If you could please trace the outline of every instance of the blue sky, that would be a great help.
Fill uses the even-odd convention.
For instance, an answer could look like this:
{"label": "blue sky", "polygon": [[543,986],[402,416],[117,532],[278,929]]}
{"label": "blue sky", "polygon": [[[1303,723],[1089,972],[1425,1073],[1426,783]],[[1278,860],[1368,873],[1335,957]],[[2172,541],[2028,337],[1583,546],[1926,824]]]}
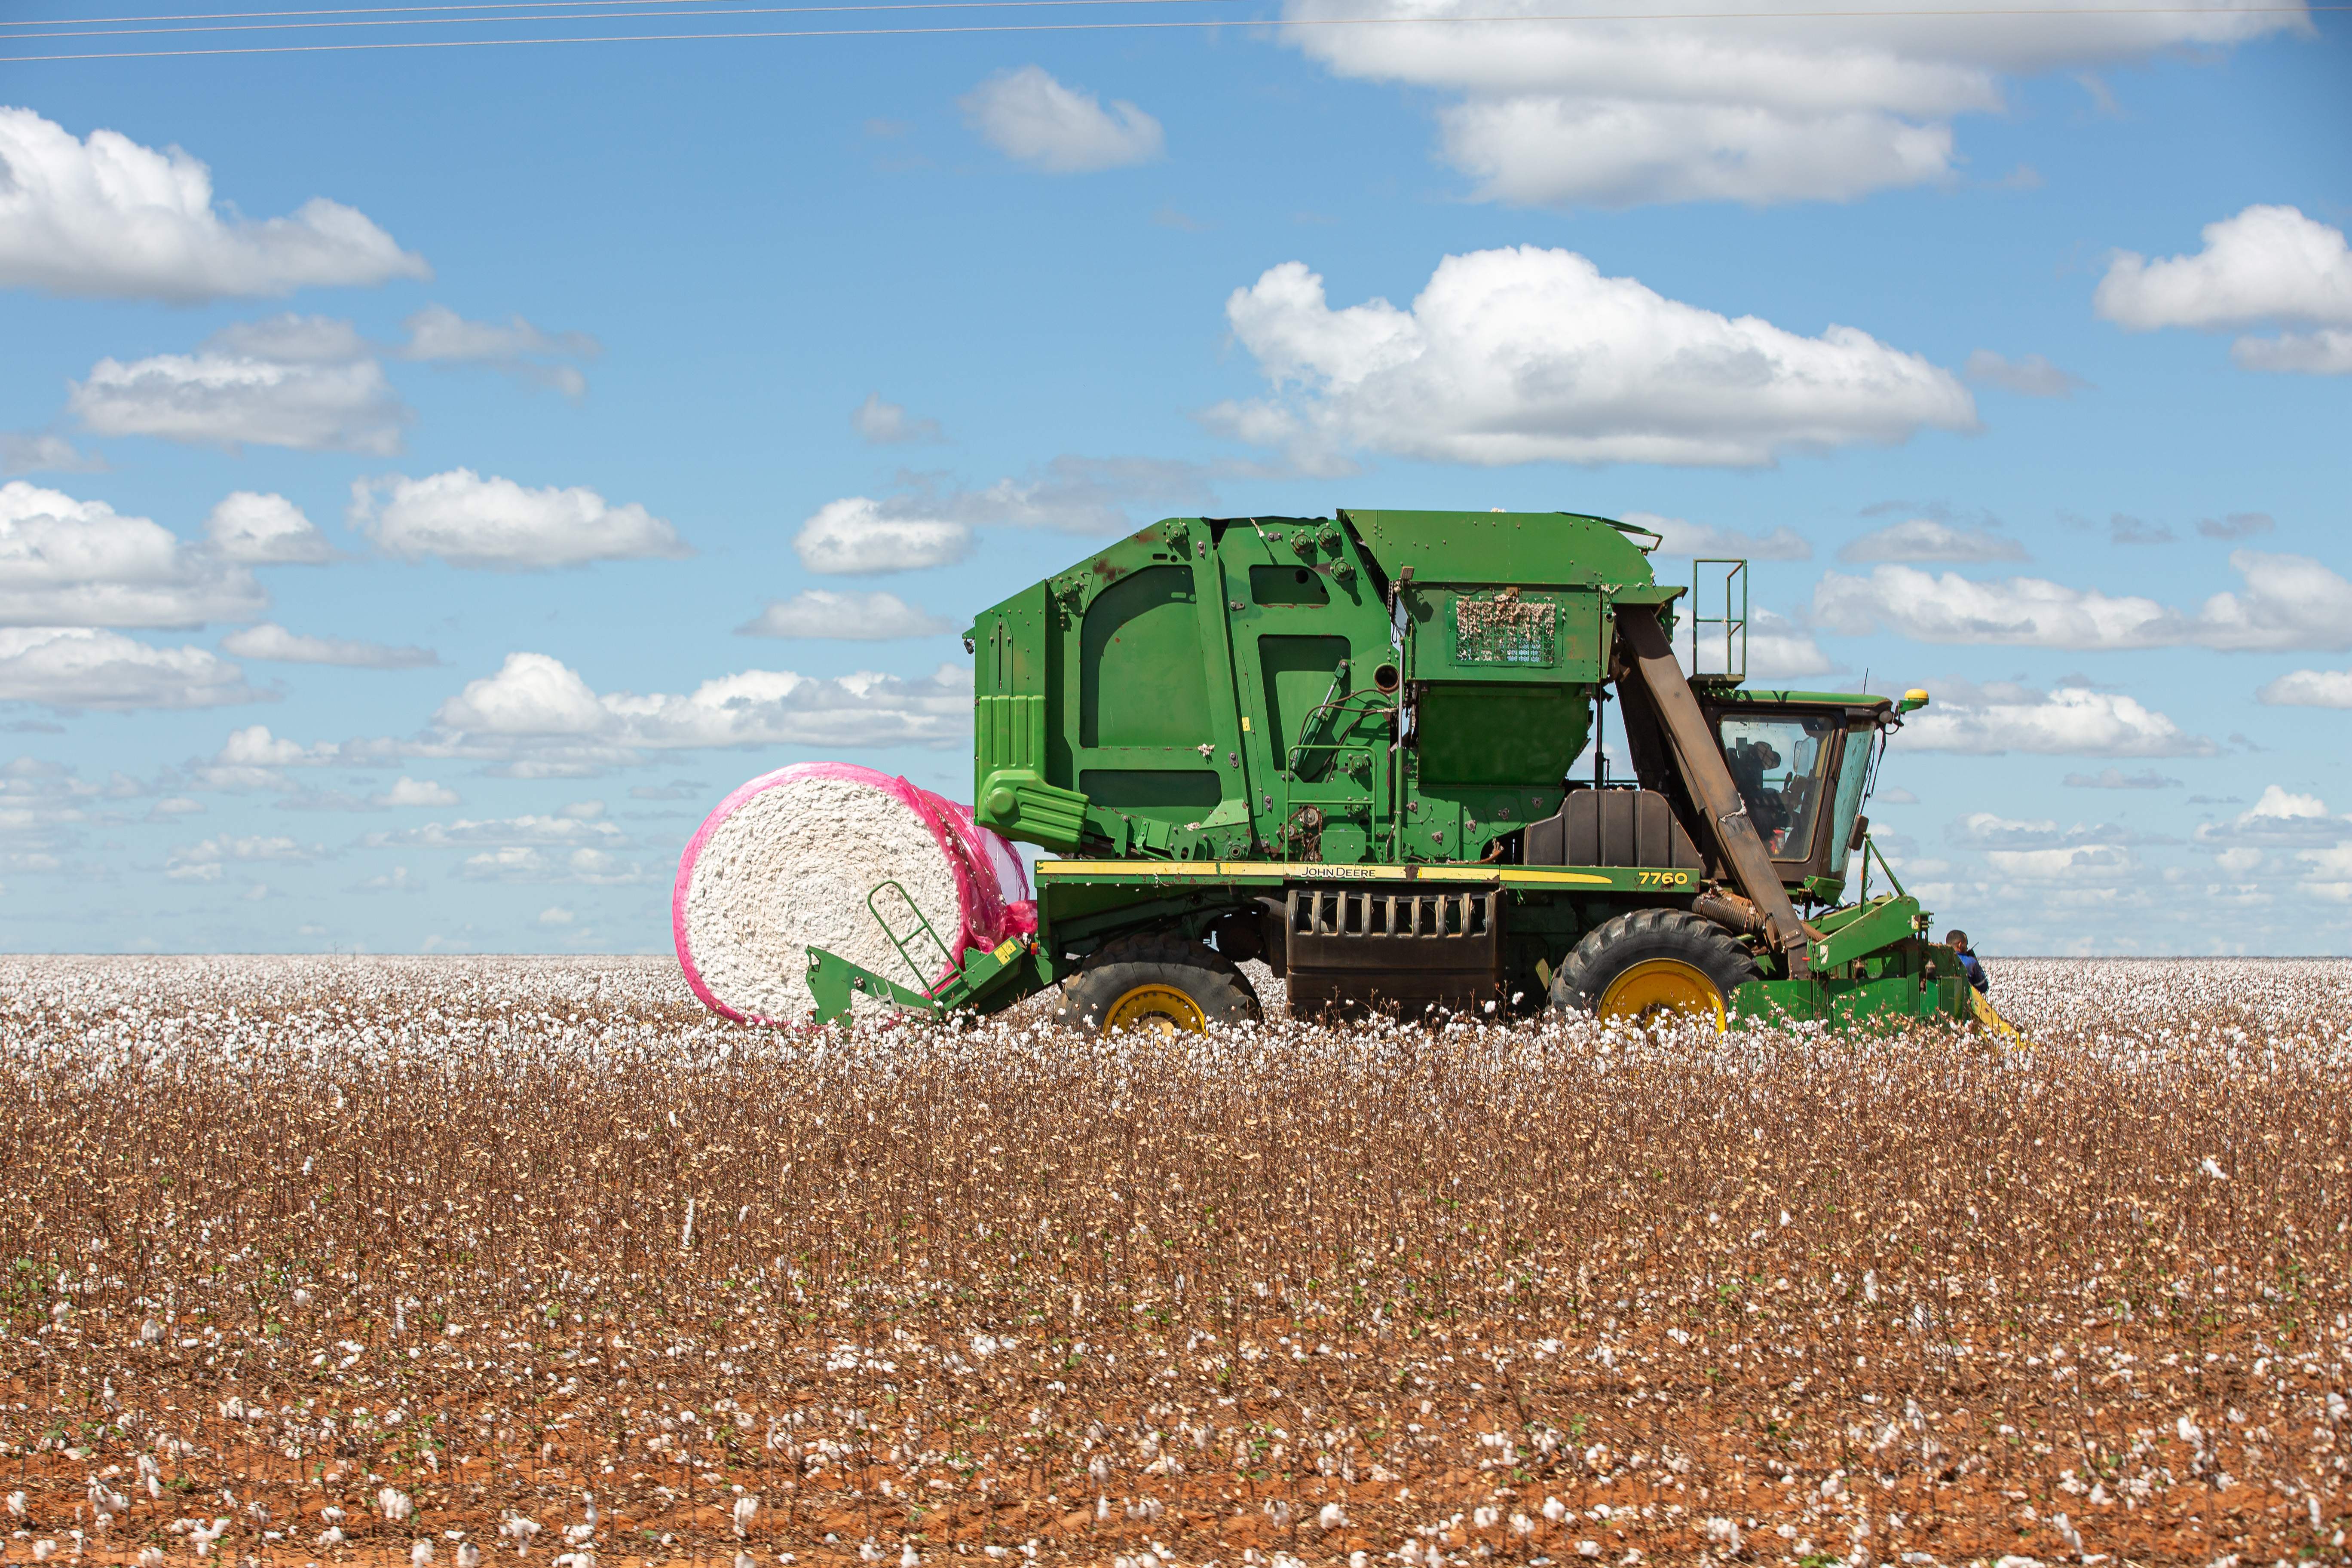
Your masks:
{"label": "blue sky", "polygon": [[[2352,927],[2352,552],[2345,542],[2352,440],[2352,44],[2340,16],[2291,11],[1817,19],[1616,22],[1129,29],[28,60],[64,53],[809,26],[709,6],[574,5],[593,21],[523,20],[96,37],[12,25],[0,80],[0,946],[28,950],[662,951],[677,851],[727,788],[784,761],[838,755],[969,793],[961,628],[974,610],[1151,517],[1381,506],[1560,508],[1666,520],[1675,547],[1756,554],[1757,658],[1802,684],[1936,691],[1891,758],[1875,821],[1908,880],[1990,952],[2341,952]],[[1082,20],[1323,20],[1401,15],[1396,0],[1088,8]],[[1415,15],[1555,15],[1566,6],[1445,0]],[[1069,20],[1034,6],[946,13],[952,26]],[[929,26],[940,13],[856,12],[814,26]],[[64,4],[39,16],[124,16],[139,8]]]}

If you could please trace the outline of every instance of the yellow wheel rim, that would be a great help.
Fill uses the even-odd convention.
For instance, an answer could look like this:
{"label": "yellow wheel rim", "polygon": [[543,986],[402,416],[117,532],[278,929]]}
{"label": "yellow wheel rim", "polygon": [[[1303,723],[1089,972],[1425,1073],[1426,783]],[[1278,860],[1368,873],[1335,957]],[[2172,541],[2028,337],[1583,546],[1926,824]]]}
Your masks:
{"label": "yellow wheel rim", "polygon": [[1699,1022],[1711,1022],[1719,1033],[1726,1026],[1724,997],[1706,973],[1690,964],[1674,959],[1652,959],[1629,967],[1607,985],[1595,1011],[1602,1018],[1628,1018],[1645,1023],[1667,1015],[1681,1015]]}
{"label": "yellow wheel rim", "polygon": [[1149,984],[1135,987],[1117,999],[1108,1009],[1103,1026],[1104,1034],[1139,1029],[1163,1036],[1204,1031],[1207,1018],[1199,1005],[1187,993],[1168,984]]}

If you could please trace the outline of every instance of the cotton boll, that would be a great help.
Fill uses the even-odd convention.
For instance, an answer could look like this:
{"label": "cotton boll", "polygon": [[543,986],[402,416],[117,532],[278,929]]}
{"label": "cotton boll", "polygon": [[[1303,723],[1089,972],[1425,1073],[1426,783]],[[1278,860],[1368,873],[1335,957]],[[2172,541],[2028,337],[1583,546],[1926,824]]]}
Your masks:
{"label": "cotton boll", "polygon": [[428,1540],[417,1540],[412,1546],[409,1556],[413,1568],[428,1568],[434,1560],[435,1549],[432,1542]]}

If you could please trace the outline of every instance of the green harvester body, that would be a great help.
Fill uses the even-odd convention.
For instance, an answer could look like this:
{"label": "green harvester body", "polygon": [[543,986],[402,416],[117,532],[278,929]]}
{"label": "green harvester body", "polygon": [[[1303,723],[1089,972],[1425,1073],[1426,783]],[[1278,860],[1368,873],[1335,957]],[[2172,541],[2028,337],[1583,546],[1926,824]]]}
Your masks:
{"label": "green harvester body", "polygon": [[[1172,519],[1153,524],[979,614],[965,640],[975,659],[974,809],[981,824],[1051,853],[1036,866],[1037,935],[966,955],[944,984],[908,985],[812,949],[810,978],[821,1019],[841,1018],[861,994],[917,1011],[994,1010],[1067,978],[1107,944],[1139,931],[1170,931],[1266,963],[1288,979],[1294,1014],[1325,1006],[1474,1007],[1507,1015],[1542,1007],[1549,978],[1585,935],[1614,916],[1651,905],[1696,910],[1738,934],[1762,974],[1729,997],[1730,1015],[1846,1023],[1929,1016],[1990,1021],[1920,908],[1878,861],[1886,887],[1873,895],[1864,796],[1885,735],[1926,698],[1753,689],[1745,685],[1746,563],[1698,561],[1721,613],[1700,616],[1692,590],[1655,581],[1644,530],[1576,513],[1340,510],[1333,518]],[[1615,700],[1632,775],[1570,777]]]}

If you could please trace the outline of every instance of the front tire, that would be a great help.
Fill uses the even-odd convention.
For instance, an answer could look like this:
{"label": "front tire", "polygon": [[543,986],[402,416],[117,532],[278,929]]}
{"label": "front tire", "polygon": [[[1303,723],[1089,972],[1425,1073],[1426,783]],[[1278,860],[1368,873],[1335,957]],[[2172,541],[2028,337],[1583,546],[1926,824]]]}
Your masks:
{"label": "front tire", "polygon": [[1739,984],[1761,978],[1752,956],[1718,926],[1689,911],[1653,907],[1617,916],[1587,933],[1553,977],[1549,994],[1553,1009],[1647,1022],[1667,1015],[1727,1028],[1728,999]]}
{"label": "front tire", "polygon": [[1202,1032],[1212,1025],[1258,1021],[1262,1015],[1257,996],[1232,961],[1206,945],[1170,932],[1144,932],[1113,941],[1087,960],[1078,974],[1066,985],[1054,1021],[1066,1026],[1104,1036],[1136,1030],[1164,1036]]}

